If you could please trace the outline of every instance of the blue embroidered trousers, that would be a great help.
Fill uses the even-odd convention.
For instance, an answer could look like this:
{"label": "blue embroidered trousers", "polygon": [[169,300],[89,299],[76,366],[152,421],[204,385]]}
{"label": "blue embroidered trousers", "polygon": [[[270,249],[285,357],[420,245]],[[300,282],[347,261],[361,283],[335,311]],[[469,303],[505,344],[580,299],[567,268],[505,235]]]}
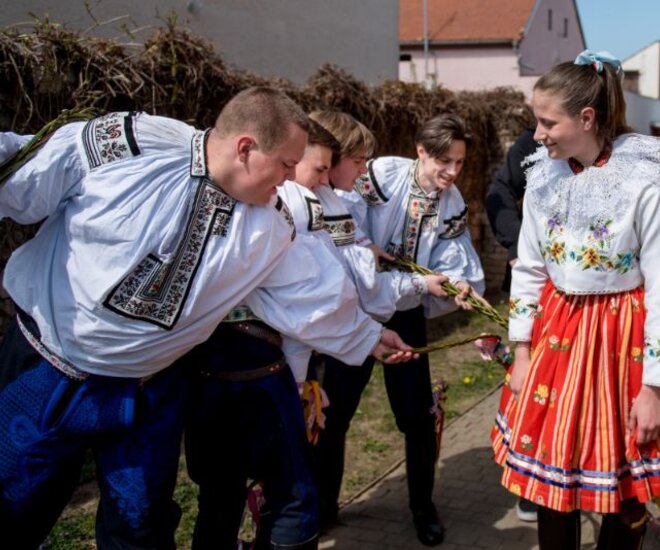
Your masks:
{"label": "blue embroidered trousers", "polygon": [[40,356],[13,322],[4,338],[0,351],[0,530],[4,540],[12,540],[12,548],[36,548],[46,538],[79,482],[81,471],[87,452],[91,450],[96,463],[100,500],[97,512],[96,536],[98,549],[174,549],[174,533],[181,513],[172,500],[180,453],[186,385],[178,368],[170,368],[146,380],[91,375],[82,381],[69,378]]}

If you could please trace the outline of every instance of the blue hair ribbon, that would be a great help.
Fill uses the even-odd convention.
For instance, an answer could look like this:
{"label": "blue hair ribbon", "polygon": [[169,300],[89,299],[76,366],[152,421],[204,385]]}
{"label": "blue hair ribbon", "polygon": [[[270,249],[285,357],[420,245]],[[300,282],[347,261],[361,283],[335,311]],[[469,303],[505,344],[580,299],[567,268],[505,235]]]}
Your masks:
{"label": "blue hair ribbon", "polygon": [[593,52],[587,49],[580,53],[573,62],[578,65],[592,65],[598,74],[603,71],[603,63],[609,63],[614,69],[618,75],[622,69],[621,61],[615,57],[610,53],[606,51]]}

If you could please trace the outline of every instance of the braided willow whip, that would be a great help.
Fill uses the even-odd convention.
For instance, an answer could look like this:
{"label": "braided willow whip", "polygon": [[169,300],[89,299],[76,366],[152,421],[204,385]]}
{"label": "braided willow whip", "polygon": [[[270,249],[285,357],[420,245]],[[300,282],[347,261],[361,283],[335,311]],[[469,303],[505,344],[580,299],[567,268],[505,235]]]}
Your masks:
{"label": "braided willow whip", "polygon": [[454,341],[430,345],[423,347],[416,348],[411,351],[414,353],[428,353],[461,345],[476,341],[476,340],[486,338],[500,338],[498,335],[485,333],[475,336],[468,337],[463,339]]}
{"label": "braided willow whip", "polygon": [[46,124],[13,156],[0,167],[0,188],[7,179],[33,157],[43,144],[45,144],[54,132],[62,126],[68,123],[76,121],[87,120],[97,115],[92,108],[63,110],[59,116]]}
{"label": "braided willow whip", "polygon": [[[500,339],[499,335],[488,333],[484,333],[479,335],[468,337],[463,339],[420,347],[409,350],[413,353],[426,354],[436,351],[446,349],[473,342],[479,339],[490,338],[495,338]],[[382,359],[386,359],[391,356],[394,352],[382,354]]]}
{"label": "braided willow whip", "polygon": [[[466,301],[474,309],[499,325],[503,328],[508,330],[508,321],[502,317],[498,311],[482,298],[483,302],[470,295]],[[423,275],[435,275],[437,273],[410,260],[402,257],[396,257],[394,261],[388,262],[391,266],[402,268],[403,270]],[[441,286],[449,296],[455,296],[461,293],[460,289],[448,281],[441,284]]]}

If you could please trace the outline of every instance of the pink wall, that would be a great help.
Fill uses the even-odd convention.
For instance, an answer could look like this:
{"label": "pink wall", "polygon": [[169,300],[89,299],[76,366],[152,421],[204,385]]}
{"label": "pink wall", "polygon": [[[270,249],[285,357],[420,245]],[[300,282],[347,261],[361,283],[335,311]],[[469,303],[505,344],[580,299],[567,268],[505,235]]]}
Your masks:
{"label": "pink wall", "polygon": [[[428,71],[433,82],[452,90],[468,90],[475,91],[502,86],[511,86],[523,92],[529,99],[536,77],[521,77],[516,56],[512,48],[508,47],[466,48],[446,48],[430,51],[428,59]],[[399,79],[408,82],[424,82],[424,53],[419,50],[409,50],[405,52],[411,54],[411,61],[399,62]]]}

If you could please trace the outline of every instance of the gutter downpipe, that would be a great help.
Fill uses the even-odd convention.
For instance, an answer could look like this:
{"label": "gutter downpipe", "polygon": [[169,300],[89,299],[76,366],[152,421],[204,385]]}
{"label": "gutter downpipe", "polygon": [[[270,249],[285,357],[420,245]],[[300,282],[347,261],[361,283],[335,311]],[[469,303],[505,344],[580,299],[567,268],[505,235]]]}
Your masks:
{"label": "gutter downpipe", "polygon": [[423,0],[423,34],[424,56],[424,84],[427,90],[432,88],[429,78],[428,66],[429,50],[428,27],[428,19],[427,0]]}

